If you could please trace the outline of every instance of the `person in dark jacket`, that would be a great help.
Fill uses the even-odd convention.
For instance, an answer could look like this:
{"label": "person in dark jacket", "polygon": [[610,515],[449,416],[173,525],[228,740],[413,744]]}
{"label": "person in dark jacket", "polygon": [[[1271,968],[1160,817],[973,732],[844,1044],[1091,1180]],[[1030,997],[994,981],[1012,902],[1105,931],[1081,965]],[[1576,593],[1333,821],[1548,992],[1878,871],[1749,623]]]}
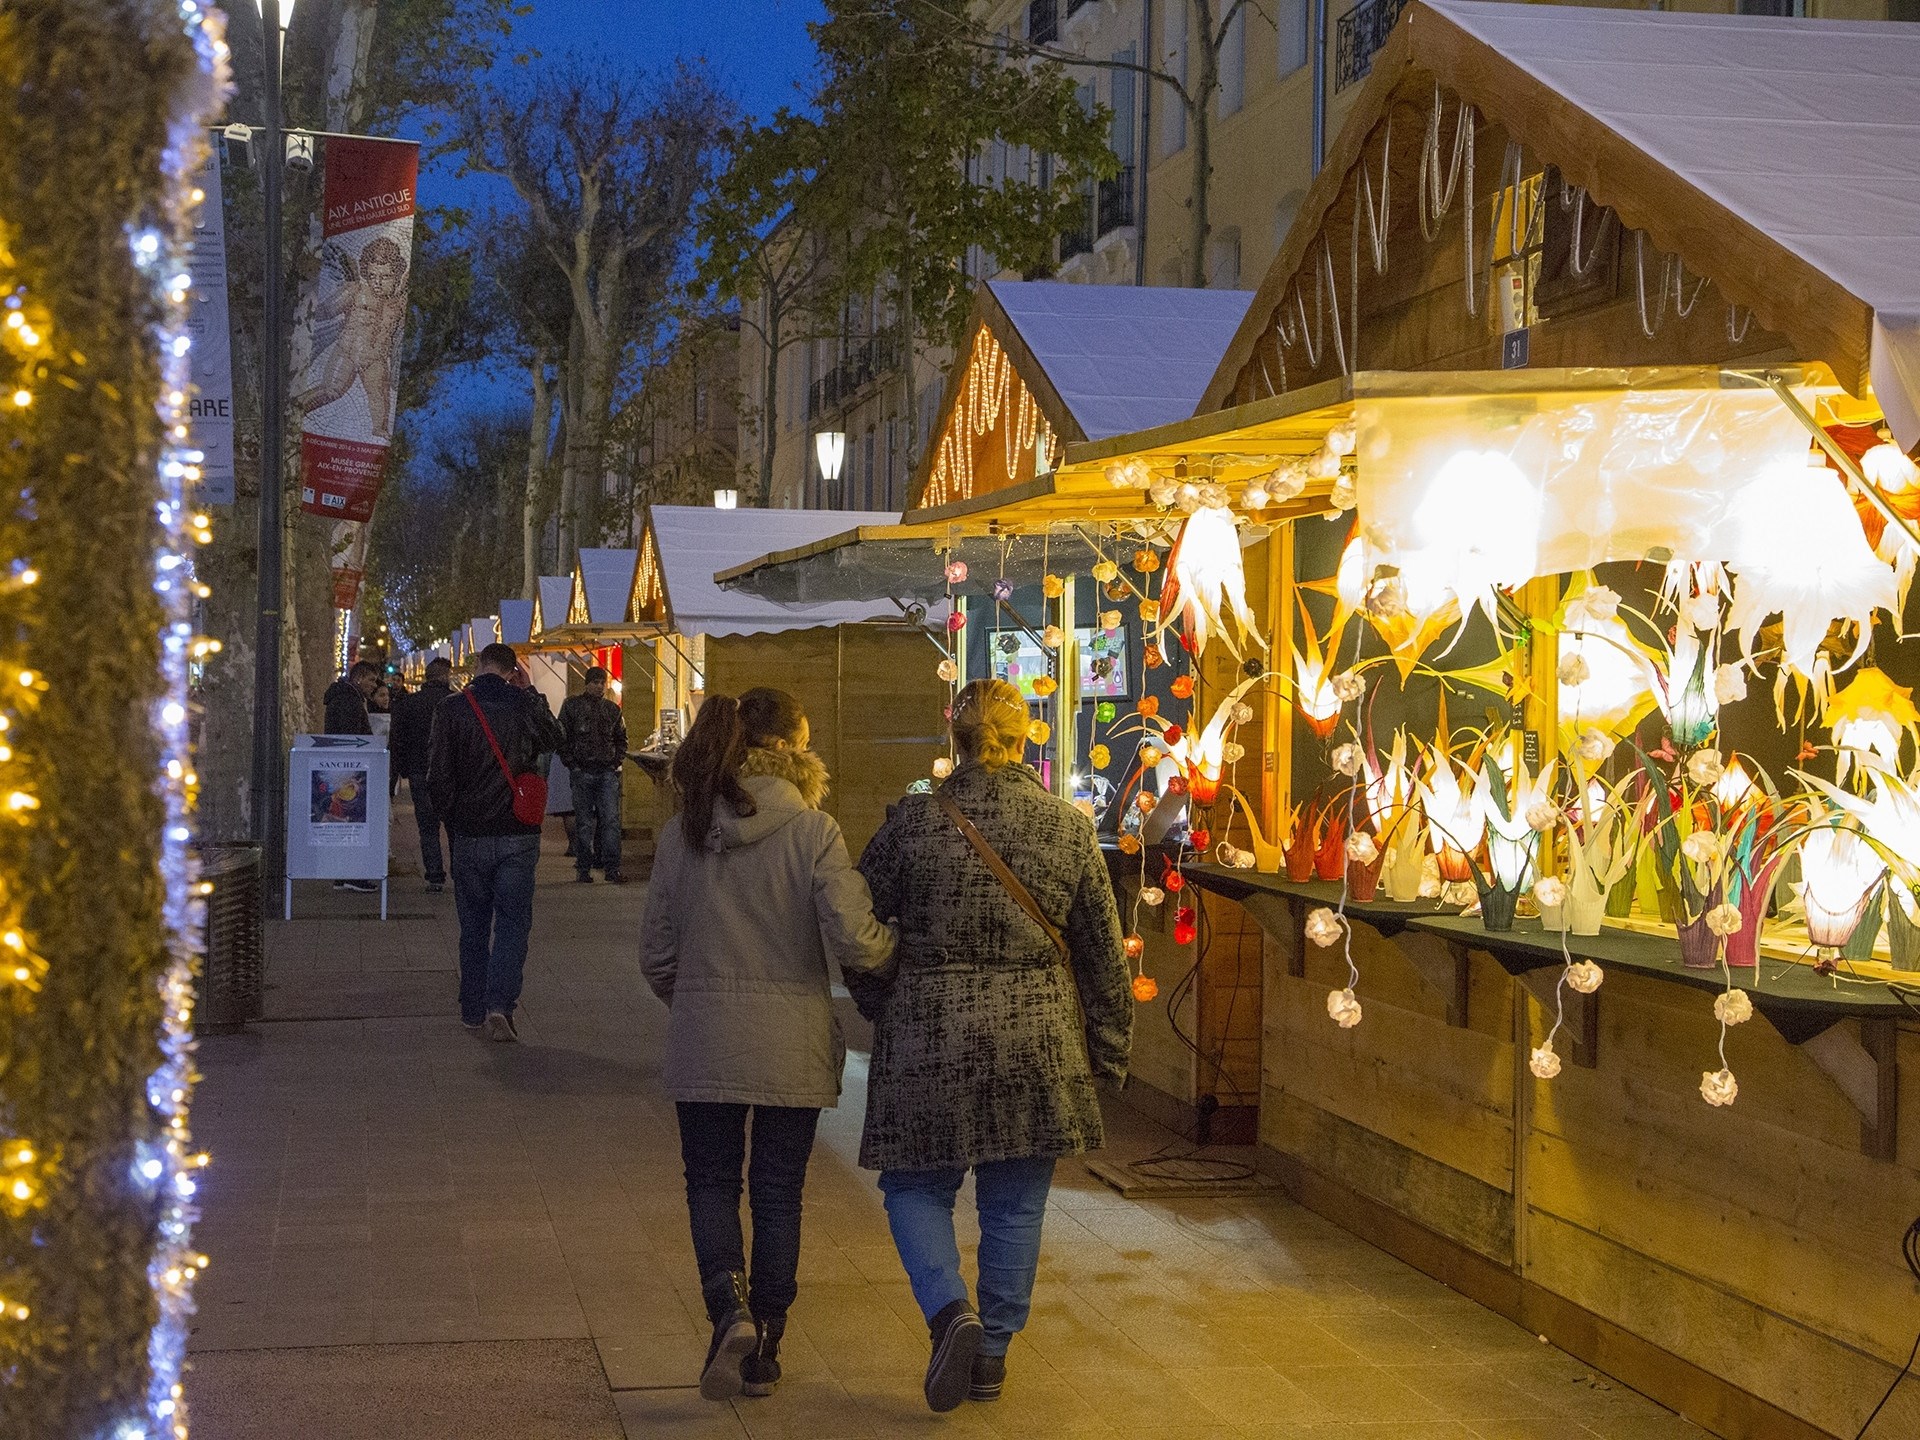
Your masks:
{"label": "person in dark jacket", "polygon": [[394,714],[389,744],[394,775],[406,777],[416,817],[426,888],[433,893],[443,891],[446,879],[441,817],[434,806],[428,780],[428,771],[432,726],[439,704],[452,694],[450,660],[435,657],[426,667],[424,683],[418,692],[402,696]]}
{"label": "person in dark jacket", "polygon": [[324,734],[372,734],[368,703],[379,682],[380,672],[379,667],[363,659],[355,663],[344,677],[333,682],[323,696],[324,714]]}
{"label": "person in dark jacket", "polygon": [[543,697],[532,687],[512,648],[495,642],[480,650],[475,680],[464,691],[441,700],[433,716],[427,784],[436,811],[449,831],[455,902],[459,931],[461,1021],[475,1034],[483,1029],[495,1041],[518,1040],[513,1016],[523,984],[541,826],[522,822],[513,813],[513,777],[538,771],[542,756],[559,748],[561,733]]}
{"label": "person in dark jacket", "polygon": [[[1057,1158],[1100,1147],[1104,1138],[1095,1077],[1123,1084],[1131,1046],[1132,999],[1115,897],[1092,823],[1049,791],[1022,760],[1030,718],[1020,691],[1001,679],[966,685],[952,709],[951,728],[960,763],[937,795],[909,795],[895,807],[860,861],[880,919],[899,925],[898,968],[889,984],[848,970],[845,983],[875,1028],[860,1165],[878,1170],[891,1232],[933,1341],[924,1394],[936,1412],[1000,1396],[1010,1340],[1028,1320],[1049,1187]],[[980,1232],[977,1312],[961,1272],[952,1210],[967,1171],[973,1171]],[[1053,929],[1038,924],[945,811],[943,797],[976,829]]]}
{"label": "person in dark jacket", "polygon": [[594,866],[601,868],[608,883],[625,883],[621,870],[622,770],[629,740],[620,706],[606,696],[609,678],[607,669],[595,665],[586,672],[584,693],[569,697],[562,705],[558,719],[564,739],[558,756],[567,768],[575,816],[574,844],[578,883],[590,883]]}

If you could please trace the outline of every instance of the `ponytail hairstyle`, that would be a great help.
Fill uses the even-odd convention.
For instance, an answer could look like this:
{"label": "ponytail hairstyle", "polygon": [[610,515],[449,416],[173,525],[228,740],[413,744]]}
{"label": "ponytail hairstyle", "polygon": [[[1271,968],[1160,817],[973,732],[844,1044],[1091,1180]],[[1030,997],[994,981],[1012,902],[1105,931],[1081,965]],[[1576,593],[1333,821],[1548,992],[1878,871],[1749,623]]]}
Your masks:
{"label": "ponytail hairstyle", "polygon": [[997,769],[1024,758],[1030,717],[1026,701],[1016,686],[998,678],[972,681],[961,690],[951,712],[951,732],[962,763],[977,763],[989,769]]}
{"label": "ponytail hairstyle", "polygon": [[745,734],[745,743],[748,747],[771,748],[772,741],[785,741],[796,747],[802,726],[806,723],[805,712],[796,697],[785,691],[768,687],[756,687],[745,692],[739,699],[739,711]]}
{"label": "ponytail hairstyle", "polygon": [[683,801],[682,823],[689,843],[697,849],[705,846],[718,801],[725,799],[739,817],[754,815],[757,806],[740,781],[739,770],[748,748],[740,701],[725,695],[708,695],[671,763],[671,777]]}

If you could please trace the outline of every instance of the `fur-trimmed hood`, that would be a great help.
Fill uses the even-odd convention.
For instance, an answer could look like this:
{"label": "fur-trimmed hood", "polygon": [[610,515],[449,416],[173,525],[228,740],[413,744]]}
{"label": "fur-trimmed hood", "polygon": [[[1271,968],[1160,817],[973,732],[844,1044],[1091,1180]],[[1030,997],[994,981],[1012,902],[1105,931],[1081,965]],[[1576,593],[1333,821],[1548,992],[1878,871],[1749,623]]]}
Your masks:
{"label": "fur-trimmed hood", "polygon": [[799,791],[803,803],[810,809],[821,809],[829,793],[829,774],[823,760],[811,751],[783,750],[754,747],[748,750],[740,769],[741,777],[767,776],[788,781]]}

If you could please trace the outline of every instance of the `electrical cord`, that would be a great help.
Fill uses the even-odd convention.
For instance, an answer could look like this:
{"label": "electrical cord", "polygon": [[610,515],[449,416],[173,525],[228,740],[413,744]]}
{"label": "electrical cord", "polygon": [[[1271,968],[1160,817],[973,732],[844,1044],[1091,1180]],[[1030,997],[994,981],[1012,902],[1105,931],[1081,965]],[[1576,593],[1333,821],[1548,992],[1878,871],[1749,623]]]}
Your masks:
{"label": "electrical cord", "polygon": [[[1856,1434],[1855,1440],[1862,1440],[1903,1380],[1912,1372],[1916,1359],[1920,1357],[1920,1334],[1917,1334],[1914,1344],[1905,1363]],[[1901,1244],[1903,1258],[1916,1279],[1920,1281],[1920,1218],[1916,1218],[1904,1234]]]}
{"label": "electrical cord", "polygon": [[[1144,1178],[1199,1184],[1229,1184],[1254,1178],[1256,1167],[1242,1160],[1205,1154],[1212,1147],[1177,1138],[1145,1158],[1127,1163],[1126,1169]],[[1224,1069],[1226,1026],[1222,1030],[1217,1055],[1209,1056],[1190,1033],[1181,1027],[1179,1012],[1194,991],[1202,964],[1212,948],[1213,925],[1204,905],[1196,904],[1196,958],[1166,996],[1169,1025],[1178,1040],[1225,1085],[1234,1104],[1242,1103],[1246,1097]],[[1237,945],[1236,960],[1243,958]]]}

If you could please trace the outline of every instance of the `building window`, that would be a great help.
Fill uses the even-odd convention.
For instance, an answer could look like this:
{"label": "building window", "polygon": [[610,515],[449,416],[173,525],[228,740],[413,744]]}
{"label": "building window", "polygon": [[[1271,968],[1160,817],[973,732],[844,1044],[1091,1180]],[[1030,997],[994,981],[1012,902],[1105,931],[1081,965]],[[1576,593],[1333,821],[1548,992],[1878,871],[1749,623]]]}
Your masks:
{"label": "building window", "polygon": [[1737,0],[1736,13],[1742,15],[1768,17],[1800,17],[1806,14],[1804,0]]}
{"label": "building window", "polygon": [[1218,227],[1208,241],[1208,286],[1215,289],[1236,289],[1240,279],[1240,233],[1238,227]]}
{"label": "building window", "polygon": [[1277,70],[1280,77],[1289,76],[1309,63],[1310,0],[1274,0],[1274,13],[1277,36]]}
{"label": "building window", "polygon": [[1235,12],[1222,38],[1217,57],[1219,86],[1217,97],[1217,114],[1223,118],[1239,112],[1244,102],[1245,82],[1245,54],[1246,10],[1244,6]]}
{"label": "building window", "polygon": [[1305,196],[1304,189],[1294,189],[1283,196],[1276,206],[1275,217],[1274,244],[1276,250],[1283,247]]}
{"label": "building window", "polygon": [[[1184,83],[1187,79],[1187,17],[1185,4],[1168,4],[1163,12],[1160,67]],[[1186,144],[1186,110],[1176,98],[1162,108],[1161,152],[1168,156],[1178,153]]]}

